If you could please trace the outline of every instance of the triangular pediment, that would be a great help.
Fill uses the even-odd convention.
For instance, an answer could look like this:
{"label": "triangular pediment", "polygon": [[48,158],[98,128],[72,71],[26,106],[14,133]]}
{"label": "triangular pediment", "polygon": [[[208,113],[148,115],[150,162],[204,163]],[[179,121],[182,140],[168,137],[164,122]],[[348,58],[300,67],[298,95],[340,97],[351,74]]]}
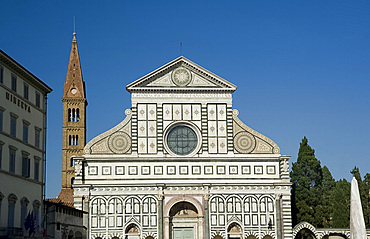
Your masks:
{"label": "triangular pediment", "polygon": [[128,85],[127,85],[126,89],[130,92],[160,91],[205,91],[210,90],[215,91],[232,92],[236,90],[236,86],[193,62],[182,56],[153,71]]}

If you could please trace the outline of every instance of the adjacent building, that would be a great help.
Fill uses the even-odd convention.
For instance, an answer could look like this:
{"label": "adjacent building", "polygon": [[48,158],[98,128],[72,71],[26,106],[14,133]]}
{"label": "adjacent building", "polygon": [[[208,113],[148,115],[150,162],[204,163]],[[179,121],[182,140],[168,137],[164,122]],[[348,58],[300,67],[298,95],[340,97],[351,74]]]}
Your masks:
{"label": "adjacent building", "polygon": [[47,216],[47,226],[46,231],[45,238],[50,239],[86,239],[86,229],[83,225],[83,211],[77,209],[72,206],[65,203],[59,199],[48,199],[44,200],[45,209]]}
{"label": "adjacent building", "polygon": [[[84,148],[84,154],[74,158],[74,207],[89,212],[85,222],[88,229],[88,238],[96,239],[109,238],[177,239],[264,238],[292,238],[289,168],[289,157],[281,155],[278,145],[270,139],[247,126],[238,117],[238,110],[234,109],[232,103],[232,94],[236,90],[236,86],[184,57],[180,57],[128,85],[127,89],[131,94],[131,108],[125,111],[126,117],[121,123],[91,140]],[[84,89],[76,87],[67,87],[69,96]],[[70,132],[77,136],[79,131],[71,128]],[[73,119],[70,124],[76,124]]]}
{"label": "adjacent building", "polygon": [[35,238],[41,238],[42,234],[40,226],[43,214],[42,205],[43,200],[45,151],[46,129],[46,110],[47,94],[53,90],[47,85],[0,49],[0,237],[13,238],[28,235],[29,230],[25,228],[25,219],[29,214],[33,216],[35,223]]}

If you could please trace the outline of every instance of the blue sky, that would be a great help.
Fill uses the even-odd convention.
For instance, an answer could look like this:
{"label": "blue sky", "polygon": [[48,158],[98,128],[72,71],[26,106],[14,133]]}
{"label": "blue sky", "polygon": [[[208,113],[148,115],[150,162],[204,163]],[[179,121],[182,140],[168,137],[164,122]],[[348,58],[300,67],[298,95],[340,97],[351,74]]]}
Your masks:
{"label": "blue sky", "polygon": [[183,42],[182,55],[238,86],[234,94],[233,107],[239,110],[239,117],[249,126],[272,139],[280,146],[282,155],[292,155],[291,162],[296,162],[299,144],[305,135],[309,139],[309,143],[316,151],[316,157],[329,168],[335,179],[351,178],[350,170],[357,165],[362,175],[370,172],[369,140],[370,128],[370,2],[365,0],[307,1],[92,1],[32,1],[6,0],[1,2],[0,29],[0,48],[54,89],[48,99],[47,186],[47,197],[56,197],[61,187],[62,104],[63,84],[65,80],[72,38],[74,16],[76,20],[77,38],[84,80],[86,84],[88,101],[87,136],[88,140],[113,127],[124,118],[124,110],[130,107],[130,95],[125,89],[126,85],[181,55],[179,42]]}

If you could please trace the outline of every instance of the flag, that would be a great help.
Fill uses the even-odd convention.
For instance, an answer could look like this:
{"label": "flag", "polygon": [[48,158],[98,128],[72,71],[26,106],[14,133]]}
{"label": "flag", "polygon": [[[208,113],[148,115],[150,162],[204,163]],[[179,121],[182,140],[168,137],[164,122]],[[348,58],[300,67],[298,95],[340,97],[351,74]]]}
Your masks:
{"label": "flag", "polygon": [[43,231],[43,238],[47,237],[46,236],[46,213],[43,218],[43,220],[41,224],[41,227]]}
{"label": "flag", "polygon": [[35,218],[33,211],[30,215],[30,221],[29,219],[30,224],[29,231],[29,236],[33,235],[35,233],[36,225],[36,216]]}
{"label": "flag", "polygon": [[31,223],[31,219],[30,212],[28,212],[28,214],[25,220],[24,225],[24,226],[26,230],[30,229]]}

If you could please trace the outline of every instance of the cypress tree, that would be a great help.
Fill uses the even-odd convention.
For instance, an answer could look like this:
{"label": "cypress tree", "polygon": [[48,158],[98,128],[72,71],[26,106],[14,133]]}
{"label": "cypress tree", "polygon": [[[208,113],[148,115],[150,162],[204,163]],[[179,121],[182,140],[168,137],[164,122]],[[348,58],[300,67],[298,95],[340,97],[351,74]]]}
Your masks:
{"label": "cypress tree", "polygon": [[332,225],[332,221],[331,223],[333,211],[333,204],[331,200],[331,196],[335,187],[335,180],[332,176],[329,170],[326,166],[323,166],[322,171],[323,175],[322,188],[322,208],[323,222],[323,226],[326,228],[330,228]]}
{"label": "cypress tree", "polygon": [[[364,210],[364,217],[366,228],[370,228],[370,173],[367,173],[364,178],[364,180],[363,182],[365,186],[364,185],[365,191],[365,201],[362,203],[365,205]],[[369,193],[366,193],[367,192]]]}
{"label": "cypress tree", "polygon": [[292,170],[290,174],[292,184],[292,195],[294,195],[292,202],[293,226],[302,221],[306,221],[317,227],[323,227],[323,222],[322,195],[322,186],[323,174],[320,162],[315,156],[315,150],[308,145],[308,141],[306,137],[304,137],[301,142],[298,154],[297,162],[292,164]]}
{"label": "cypress tree", "polygon": [[349,228],[350,218],[350,194],[351,186],[350,182],[349,182],[344,179],[335,182],[335,186],[332,190],[331,196],[330,199],[332,206],[333,211],[332,214],[332,227],[335,228]]}

